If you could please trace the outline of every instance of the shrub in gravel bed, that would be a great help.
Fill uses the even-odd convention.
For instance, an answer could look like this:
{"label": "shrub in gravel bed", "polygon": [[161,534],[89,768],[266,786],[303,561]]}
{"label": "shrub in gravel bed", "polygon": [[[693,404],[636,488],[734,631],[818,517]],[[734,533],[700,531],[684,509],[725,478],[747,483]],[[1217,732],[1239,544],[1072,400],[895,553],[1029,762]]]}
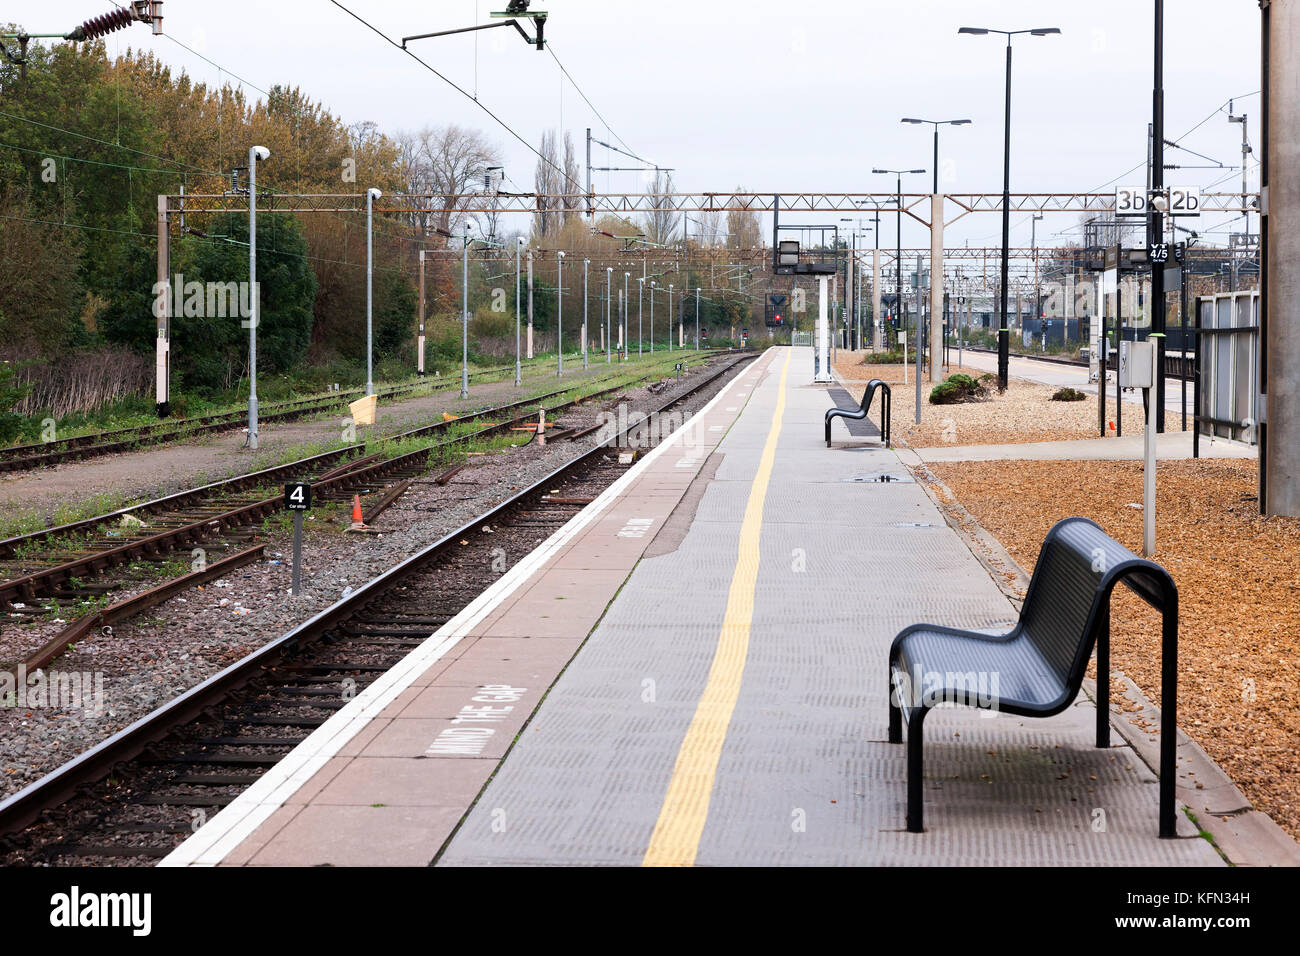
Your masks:
{"label": "shrub in gravel bed", "polygon": [[1069,387],[1064,387],[1055,392],[1050,398],[1051,401],[1075,402],[1084,400],[1087,396],[1082,391]]}
{"label": "shrub in gravel bed", "polygon": [[901,363],[903,358],[903,354],[901,350],[893,350],[895,351],[877,352],[869,353],[863,359],[862,364],[867,365],[874,365],[897,364]]}
{"label": "shrub in gravel bed", "polygon": [[949,405],[977,401],[984,397],[987,393],[986,380],[989,376],[981,376],[978,380],[963,373],[955,373],[931,390],[929,400],[931,404]]}

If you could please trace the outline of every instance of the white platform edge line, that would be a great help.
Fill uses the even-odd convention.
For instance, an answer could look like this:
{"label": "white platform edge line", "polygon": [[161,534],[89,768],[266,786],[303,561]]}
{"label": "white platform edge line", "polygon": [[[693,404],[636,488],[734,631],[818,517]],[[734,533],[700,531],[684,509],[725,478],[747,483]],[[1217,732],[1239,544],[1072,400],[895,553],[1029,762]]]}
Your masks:
{"label": "white platform edge line", "polygon": [[[693,445],[704,446],[709,443],[700,441],[698,425],[706,414],[746,376],[742,373],[734,378],[683,427],[645,455],[583,511],[569,521],[416,648],[320,726],[258,780],[158,863],[158,867],[216,866],[290,798],[375,717],[514,592],[550,561],[571,539],[600,516],[627,486],[638,480],[650,464],[690,433]],[[714,450],[722,439],[720,435],[711,445]],[[735,414],[743,413],[743,403]],[[775,353],[770,348],[765,358]]]}

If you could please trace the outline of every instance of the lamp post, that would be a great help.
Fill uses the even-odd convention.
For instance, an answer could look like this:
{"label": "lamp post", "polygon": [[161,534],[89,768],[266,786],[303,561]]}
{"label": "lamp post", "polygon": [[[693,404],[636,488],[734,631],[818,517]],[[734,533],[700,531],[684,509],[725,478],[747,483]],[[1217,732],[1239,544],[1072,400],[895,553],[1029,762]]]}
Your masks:
{"label": "lamp post", "polygon": [[639,284],[638,305],[638,357],[642,356],[642,317],[645,277],[638,277]]}
{"label": "lamp post", "polygon": [[463,247],[462,294],[463,298],[462,309],[463,343],[462,366],[462,377],[460,399],[468,398],[468,334],[468,249],[471,239],[466,228]]}
{"label": "lamp post", "polygon": [[903,302],[903,289],[901,267],[901,176],[907,174],[925,174],[925,169],[898,170],[873,168],[873,174],[891,174],[897,177],[895,202],[896,210],[896,285],[897,308],[901,318],[904,313]]}
{"label": "lamp post", "polygon": [[1033,216],[1031,220],[1031,254],[1033,261],[1035,282],[1034,287],[1034,309],[1035,319],[1040,322],[1040,331],[1042,335],[1042,348],[1045,352],[1046,340],[1046,322],[1042,314],[1038,260],[1036,245],[1036,223],[1045,217],[1040,213]]}
{"label": "lamp post", "polygon": [[589,369],[588,350],[588,314],[589,310],[588,293],[588,275],[590,260],[584,259],[583,287],[584,297],[584,305],[582,329],[582,346],[583,366],[584,370]]}
{"label": "lamp post", "polygon": [[257,283],[256,260],[256,175],[257,161],[269,159],[270,153],[266,147],[255,146],[249,149],[249,273],[251,314],[247,323],[250,333],[249,355],[250,383],[248,410],[248,446],[251,451],[258,449],[258,403],[256,387],[257,366],[256,361],[257,328],[260,317],[260,290]]}
{"label": "lamp post", "polygon": [[517,387],[522,384],[521,371],[521,294],[520,290],[521,276],[521,268],[520,255],[525,242],[521,235],[516,241],[516,350],[515,383]]}
{"label": "lamp post", "polygon": [[367,257],[366,302],[367,356],[367,373],[366,396],[375,395],[373,380],[373,202],[382,197],[382,192],[376,188],[370,188],[366,195],[367,219]]}
{"label": "lamp post", "polygon": [[565,252],[561,250],[557,252],[557,376],[563,376],[562,349],[562,269]]}
{"label": "lamp post", "polygon": [[958,126],[972,124],[970,119],[961,119],[942,121],[937,121],[915,118],[904,118],[900,121],[905,124],[929,124],[934,127],[933,144],[933,160],[934,164],[933,177],[933,193],[938,194],[939,140],[939,126],[944,125]]}
{"label": "lamp post", "polygon": [[1009,332],[1007,320],[1009,280],[1010,145],[1012,38],[1017,35],[1026,34],[1041,36],[1060,34],[1060,28],[1039,28],[1015,31],[1007,31],[984,28],[961,27],[958,34],[983,35],[994,33],[1006,36],[1006,61],[1004,139],[1004,180],[1003,201],[1000,309],[1001,313],[998,350],[998,371],[999,389],[1007,388],[1009,365]]}
{"label": "lamp post", "polygon": [[695,350],[699,352],[700,346],[699,313],[700,297],[700,287],[695,288],[695,307]]}
{"label": "lamp post", "polygon": [[[673,348],[672,343],[673,305],[673,298],[674,284],[670,283],[669,287],[668,306],[668,314],[669,330],[668,341],[669,351],[671,352]],[[652,348],[653,346],[653,335],[652,337]]]}
{"label": "lamp post", "polygon": [[650,297],[650,352],[653,353],[653,324],[654,304],[655,300],[654,295],[654,291],[657,286],[657,282],[653,280],[649,283],[651,288]]}
{"label": "lamp post", "polygon": [[628,313],[630,310],[630,301],[628,293],[628,283],[630,276],[630,271],[625,271],[624,274],[625,281],[623,293],[623,316],[621,321],[620,336],[620,346],[621,356],[624,360],[627,354],[628,344],[627,340],[628,332]]}
{"label": "lamp post", "polygon": [[607,364],[611,361],[612,349],[612,341],[610,319],[612,291],[612,279],[613,267],[607,267],[606,313],[605,339],[607,350]]}

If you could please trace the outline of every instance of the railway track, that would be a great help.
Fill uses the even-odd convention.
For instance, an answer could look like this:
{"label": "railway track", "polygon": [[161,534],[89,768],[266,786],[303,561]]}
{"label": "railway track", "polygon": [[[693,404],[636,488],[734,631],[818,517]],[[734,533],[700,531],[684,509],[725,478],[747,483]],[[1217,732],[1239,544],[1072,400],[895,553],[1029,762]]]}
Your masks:
{"label": "railway track", "polygon": [[[45,442],[0,447],[0,472],[22,471],[137,449],[143,445],[158,444],[239,428],[246,424],[246,412],[241,409],[186,419],[166,420],[153,424],[93,433]],[[364,389],[358,388],[290,401],[263,405],[259,411],[259,421],[264,422],[285,421],[338,408],[340,403],[357,399],[364,395]],[[434,384],[432,378],[420,383],[410,383],[378,391],[379,398],[390,398],[408,394],[423,385],[437,391],[458,387],[458,381]],[[514,365],[478,370],[469,374],[471,379],[514,373]]]}
{"label": "railway track", "polygon": [[[442,432],[476,422],[487,422],[483,427],[402,455],[386,458],[377,455],[336,468],[320,470],[364,451],[361,444],[179,493],[116,512],[0,541],[0,599],[11,613],[33,617],[49,611],[51,602],[69,604],[104,592],[90,580],[140,560],[156,560],[179,549],[206,546],[218,535],[227,539],[216,546],[222,551],[243,544],[262,520],[282,509],[279,493],[266,494],[275,484],[291,478],[310,478],[322,499],[345,499],[415,477],[424,470],[432,454],[501,434],[521,422],[540,405],[576,391],[572,387],[386,436],[385,441],[428,440]],[[598,385],[615,378],[614,384],[552,405],[552,414],[625,388],[632,382],[617,373],[588,383]],[[32,557],[42,544],[55,543],[54,550]],[[640,378],[655,374],[658,369],[651,367]]]}
{"label": "railway track", "polygon": [[509,568],[491,559],[503,553],[520,559],[568,521],[628,469],[617,448],[654,423],[651,418],[716,385],[756,356],[746,356],[717,370],[626,426],[614,441],[589,450],[369,582],[350,596],[189,690],[0,804],[0,827],[6,864],[151,864],[168,853],[211,814],[226,805],[346,703],[450,619]]}

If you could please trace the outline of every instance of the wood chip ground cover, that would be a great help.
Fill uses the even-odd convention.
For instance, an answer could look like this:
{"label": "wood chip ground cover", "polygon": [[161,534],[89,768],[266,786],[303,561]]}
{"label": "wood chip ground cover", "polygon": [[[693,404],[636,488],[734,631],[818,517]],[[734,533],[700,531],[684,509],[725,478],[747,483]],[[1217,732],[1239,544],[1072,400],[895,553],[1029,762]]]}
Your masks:
{"label": "wood chip ground cover", "polygon": [[[908,367],[908,383],[904,382],[903,365],[867,365],[855,358],[835,363],[835,369],[848,386],[856,402],[860,400],[867,381],[876,377],[890,385],[892,392],[892,436],[894,443],[918,448],[950,445],[1015,444],[1099,437],[1096,396],[1077,402],[1050,401],[1057,388],[1011,377],[1007,391],[1000,395],[994,386],[985,400],[957,405],[931,405],[928,400],[932,383],[922,378],[922,424],[915,425],[915,367]],[[1125,435],[1142,435],[1143,425],[1140,405],[1126,403],[1120,427]],[[978,379],[986,370],[955,365],[945,368],[944,377],[960,371]],[[1113,388],[1107,399],[1107,424],[1115,421]]]}
{"label": "wood chip ground cover", "polygon": [[[1255,461],[1192,460],[1158,464],[1157,560],[1172,573],[1180,592],[1179,725],[1216,760],[1252,803],[1300,840],[1300,577],[1297,573],[1300,519],[1260,517],[1255,499],[1257,470]],[[1089,516],[1129,548],[1140,554],[1142,530],[1142,497],[1142,465],[1136,462],[1014,462],[943,463],[928,467],[1030,574],[1043,538],[1056,520],[1073,515]],[[1156,614],[1123,588],[1114,597],[1112,619],[1112,661],[1154,701],[1160,701],[1160,623]],[[1120,685],[1112,683],[1112,700],[1120,699]]]}

